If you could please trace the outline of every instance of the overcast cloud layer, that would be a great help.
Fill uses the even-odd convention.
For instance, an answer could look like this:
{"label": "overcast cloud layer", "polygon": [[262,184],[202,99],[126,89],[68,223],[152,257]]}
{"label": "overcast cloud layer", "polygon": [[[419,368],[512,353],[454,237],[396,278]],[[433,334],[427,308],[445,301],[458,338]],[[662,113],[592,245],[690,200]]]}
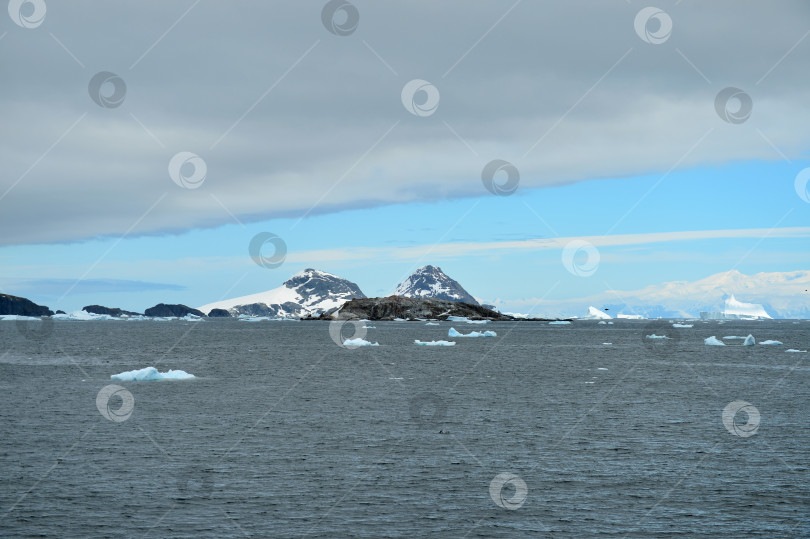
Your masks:
{"label": "overcast cloud layer", "polygon": [[[324,2],[204,2],[118,3],[96,1],[48,2],[44,21],[36,28],[22,28],[5,16],[0,24],[0,62],[3,66],[0,198],[0,244],[75,241],[99,235],[166,233],[230,222],[309,214],[402,201],[482,195],[481,169],[492,159],[506,159],[520,170],[520,189],[651,172],[738,160],[795,158],[803,154],[810,138],[806,125],[810,6],[806,1],[659,2],[672,21],[672,33],[662,44],[645,43],[634,30],[634,18],[647,5],[623,0],[596,2],[354,2],[360,17],[356,31],[342,37],[329,32],[321,21]],[[182,150],[200,155],[208,171],[199,189],[184,189],[172,182],[168,169],[171,158]],[[412,115],[401,102],[402,87],[415,78],[429,81],[439,90],[438,108],[428,116]],[[750,118],[739,124],[724,122],[715,110],[715,96],[728,86],[741,88],[754,103]],[[87,86],[100,71],[115,73],[127,85],[122,104],[113,108],[100,107],[90,97]]]}

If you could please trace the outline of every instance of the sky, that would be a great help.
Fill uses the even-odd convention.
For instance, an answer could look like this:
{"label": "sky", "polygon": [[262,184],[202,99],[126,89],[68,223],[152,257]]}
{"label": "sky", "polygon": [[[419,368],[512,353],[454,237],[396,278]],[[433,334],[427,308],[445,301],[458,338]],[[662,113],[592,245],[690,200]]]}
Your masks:
{"label": "sky", "polygon": [[[810,52],[810,5],[803,1],[659,1],[655,8],[635,1],[399,2],[327,1],[226,3],[209,0],[143,3],[10,1],[7,17],[0,17],[0,105],[4,127],[0,132],[0,291],[68,311],[94,303],[139,311],[160,302],[194,306],[274,288],[305,267],[320,269],[354,281],[369,296],[388,295],[414,268],[436,264],[478,298],[524,313],[527,302],[585,297],[610,289],[634,290],[669,281],[695,281],[718,272],[787,272],[810,269],[810,132],[807,128],[807,69]],[[279,238],[259,251],[272,264],[259,265],[250,241],[267,232]]]}

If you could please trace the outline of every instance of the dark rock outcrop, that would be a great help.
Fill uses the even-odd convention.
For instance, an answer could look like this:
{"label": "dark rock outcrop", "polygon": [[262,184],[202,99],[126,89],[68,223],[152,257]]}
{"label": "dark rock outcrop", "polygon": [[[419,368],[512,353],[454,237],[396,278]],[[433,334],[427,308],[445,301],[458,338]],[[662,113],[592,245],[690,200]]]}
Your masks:
{"label": "dark rock outcrop", "polygon": [[457,316],[480,320],[513,320],[512,317],[477,305],[441,299],[429,298],[414,298],[395,296],[391,296],[383,298],[374,298],[354,299],[347,302],[339,309],[321,315],[318,319],[329,320],[365,319],[372,320],[392,320],[396,318],[409,319],[446,319],[450,316]]}
{"label": "dark rock outcrop", "polygon": [[189,314],[203,317],[206,315],[200,311],[181,304],[165,304],[161,303],[153,307],[149,308],[144,311],[144,315],[151,317],[176,317],[181,318]]}
{"label": "dark rock outcrop", "polygon": [[110,308],[98,305],[90,305],[88,306],[84,306],[82,310],[89,313],[101,315],[106,315],[115,317],[128,316],[141,316],[141,313],[139,313],[123,310],[119,308]]}
{"label": "dark rock outcrop", "polygon": [[38,305],[28,299],[4,294],[0,294],[0,315],[13,315],[34,317],[39,316],[50,316],[54,314],[48,307]]}
{"label": "dark rock outcrop", "polygon": [[227,317],[231,317],[231,316],[230,312],[224,309],[220,309],[217,308],[210,310],[208,314],[208,317],[221,317],[225,318]]}

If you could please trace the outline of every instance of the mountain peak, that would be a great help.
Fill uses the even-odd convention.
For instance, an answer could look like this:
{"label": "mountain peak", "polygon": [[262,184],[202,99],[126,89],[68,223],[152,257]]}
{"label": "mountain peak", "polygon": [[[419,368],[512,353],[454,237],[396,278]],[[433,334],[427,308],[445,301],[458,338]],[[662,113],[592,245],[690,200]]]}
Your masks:
{"label": "mountain peak", "polygon": [[478,305],[477,301],[459,283],[448,276],[438,266],[426,265],[419,268],[397,286],[394,295],[405,297],[425,297],[441,299]]}

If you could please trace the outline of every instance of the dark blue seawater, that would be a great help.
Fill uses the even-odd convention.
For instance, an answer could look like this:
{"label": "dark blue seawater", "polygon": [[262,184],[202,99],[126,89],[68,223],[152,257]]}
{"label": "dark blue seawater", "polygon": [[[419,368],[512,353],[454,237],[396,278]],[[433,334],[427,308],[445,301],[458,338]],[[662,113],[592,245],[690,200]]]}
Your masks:
{"label": "dark blue seawater", "polygon": [[[809,322],[698,322],[684,330],[646,321],[578,322],[564,327],[538,323],[491,323],[481,327],[462,323],[376,322],[365,337],[381,346],[344,350],[332,340],[327,322],[200,322],[55,322],[43,331],[0,321],[0,537],[515,537],[531,535],[565,537],[810,537],[810,354],[786,353],[787,348],[810,350]],[[191,381],[113,382],[125,389],[96,406],[112,374],[148,366],[189,371],[198,377]],[[496,330],[496,338],[458,338],[456,347],[414,347],[413,340],[446,339],[450,325],[461,331]],[[748,335],[782,341],[784,346],[704,346],[703,338]],[[645,339],[651,333],[672,335],[668,340]]]}

